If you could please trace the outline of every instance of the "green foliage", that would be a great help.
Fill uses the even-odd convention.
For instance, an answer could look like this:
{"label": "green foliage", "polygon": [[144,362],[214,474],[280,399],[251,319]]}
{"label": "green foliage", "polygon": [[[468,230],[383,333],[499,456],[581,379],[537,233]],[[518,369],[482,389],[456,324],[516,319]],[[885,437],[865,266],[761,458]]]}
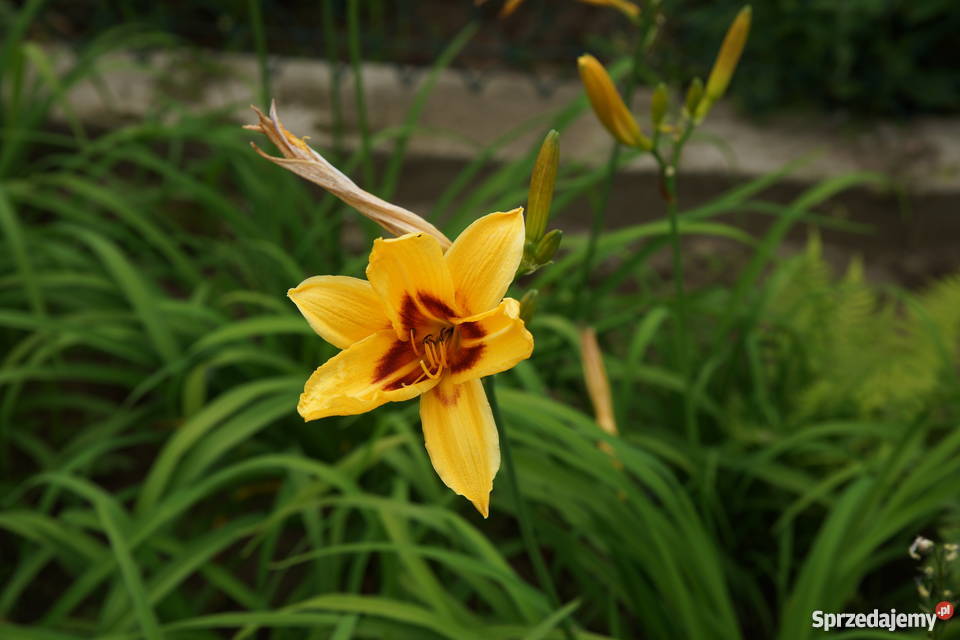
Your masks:
{"label": "green foliage", "polygon": [[784,336],[785,343],[800,341],[803,365],[811,381],[797,399],[797,410],[804,416],[845,413],[863,417],[911,419],[954,391],[957,380],[954,364],[960,355],[960,274],[945,278],[915,297],[897,291],[885,299],[864,280],[862,265],[859,261],[852,262],[844,278],[836,282],[821,254],[819,241],[814,236],[805,254],[785,264],[772,288],[768,319]]}
{"label": "green foliage", "polygon": [[[585,317],[598,331],[609,371],[621,435],[608,436],[592,421],[577,358],[578,327],[569,320],[587,239],[570,232],[554,262],[517,287],[539,289],[535,356],[497,381],[521,485],[563,604],[555,609],[536,585],[516,527],[517,508],[498,477],[488,521],[442,485],[428,461],[413,404],[391,405],[366,415],[303,423],[293,408],[308,372],[332,354],[283,296],[287,288],[313,273],[362,274],[366,252],[343,240],[362,231],[353,213],[253,154],[238,126],[161,108],[147,121],[95,135],[73,125],[66,134],[46,117],[64,84],[89,78],[101,49],[94,43],[57,82],[32,69],[44,63],[23,39],[34,3],[5,26],[3,45],[3,169],[0,181],[0,637],[13,639],[138,638],[561,638],[561,622],[574,617],[580,638],[811,638],[810,612],[918,607],[906,549],[916,533],[955,535],[960,458],[956,369],[960,279],[951,277],[916,295],[876,289],[855,265],[838,282],[813,241],[804,255],[779,259],[782,240],[798,225],[841,226],[817,210],[844,189],[877,182],[874,175],[839,176],[812,186],[792,202],[774,205],[763,197],[788,169],[746,183],[679,216],[679,232],[733,242],[751,257],[735,275],[689,292],[689,336],[697,363],[690,386],[678,370],[674,343],[675,299],[649,260],[668,245],[666,220],[630,225],[600,236]],[[479,154],[438,196],[431,217],[453,233],[482,212],[521,204],[536,151],[499,167],[491,163],[499,141]],[[606,169],[561,165],[554,208],[557,227],[586,214],[577,204],[601,185]],[[392,190],[418,117],[415,106],[402,130],[371,136],[399,142],[373,191]],[[585,109],[582,100],[517,129],[560,129]],[[765,215],[770,229],[757,239],[733,224],[734,215]],[[348,173],[365,164],[359,154],[341,161]]]}

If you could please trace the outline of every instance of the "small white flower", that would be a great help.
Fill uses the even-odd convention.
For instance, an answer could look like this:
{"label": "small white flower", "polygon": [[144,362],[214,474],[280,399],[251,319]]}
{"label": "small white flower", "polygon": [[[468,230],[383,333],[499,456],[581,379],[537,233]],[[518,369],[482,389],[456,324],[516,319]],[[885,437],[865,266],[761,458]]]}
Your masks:
{"label": "small white flower", "polygon": [[911,558],[915,560],[919,560],[922,554],[926,554],[934,547],[934,543],[932,541],[921,536],[917,536],[909,548],[908,552]]}

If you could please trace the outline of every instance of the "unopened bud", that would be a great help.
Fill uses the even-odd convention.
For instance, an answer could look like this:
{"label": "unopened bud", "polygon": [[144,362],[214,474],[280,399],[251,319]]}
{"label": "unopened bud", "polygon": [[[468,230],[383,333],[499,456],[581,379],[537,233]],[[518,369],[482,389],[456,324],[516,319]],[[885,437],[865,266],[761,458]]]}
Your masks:
{"label": "unopened bud", "polygon": [[538,267],[543,266],[551,262],[562,241],[562,231],[558,229],[553,229],[542,237],[537,244],[534,253],[534,258]]}
{"label": "unopened bud", "polygon": [[586,53],[578,58],[578,69],[588,97],[596,116],[607,130],[622,144],[647,150],[652,148],[651,142],[641,131],[636,121],[625,104],[608,73],[595,57]]}
{"label": "unopened bud", "polygon": [[501,9],[498,15],[499,19],[504,19],[508,17],[515,12],[517,8],[521,5],[524,0],[506,0]]}
{"label": "unopened bud", "polygon": [[725,93],[743,51],[749,31],[752,13],[752,8],[748,5],[740,10],[727,32],[707,82],[704,95],[695,113],[697,122],[701,122],[707,114],[711,106]]}
{"label": "unopened bud", "polygon": [[550,209],[556,181],[557,170],[559,159],[559,133],[555,130],[551,130],[546,136],[539,151],[532,171],[527,203],[525,228],[527,242],[538,242],[544,234],[549,217]]}
{"label": "unopened bud", "polygon": [[606,370],[596,336],[595,330],[591,327],[585,327],[580,331],[581,356],[585,381],[590,399],[593,406],[597,424],[606,432],[613,435],[618,433],[613,407],[612,395]]}
{"label": "unopened bud", "polygon": [[590,4],[600,6],[604,6],[616,9],[632,20],[638,19],[640,12],[640,7],[633,3],[627,0],[579,0],[586,4]]}
{"label": "unopened bud", "polygon": [[667,89],[664,83],[659,83],[653,93],[651,101],[651,119],[654,131],[658,131],[668,109],[668,94]]}
{"label": "unopened bud", "polygon": [[700,102],[703,96],[703,92],[704,88],[702,80],[697,76],[691,83],[686,94],[684,109],[684,116],[690,119],[694,117]]}
{"label": "unopened bud", "polygon": [[535,289],[531,289],[524,294],[520,301],[520,307],[519,316],[525,324],[530,322],[536,310],[539,292]]}

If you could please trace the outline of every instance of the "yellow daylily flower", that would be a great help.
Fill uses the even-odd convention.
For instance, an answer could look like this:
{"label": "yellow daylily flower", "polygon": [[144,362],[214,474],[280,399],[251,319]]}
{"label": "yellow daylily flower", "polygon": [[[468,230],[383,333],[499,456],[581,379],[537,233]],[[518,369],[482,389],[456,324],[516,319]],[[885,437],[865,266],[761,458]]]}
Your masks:
{"label": "yellow daylily flower", "polygon": [[367,280],[342,276],[315,276],[304,281],[287,293],[319,336],[343,350],[317,369],[308,379],[298,405],[299,414],[307,421],[335,415],[352,415],[366,412],[387,402],[408,400],[418,396],[426,448],[435,469],[447,487],[470,500],[484,517],[488,516],[489,496],[500,462],[497,430],[480,378],[509,369],[532,354],[533,339],[519,315],[520,305],[516,300],[504,297],[522,258],[525,234],[522,208],[483,216],[466,228],[445,253],[437,239],[426,233],[410,233],[397,238],[375,240],[366,271]]}

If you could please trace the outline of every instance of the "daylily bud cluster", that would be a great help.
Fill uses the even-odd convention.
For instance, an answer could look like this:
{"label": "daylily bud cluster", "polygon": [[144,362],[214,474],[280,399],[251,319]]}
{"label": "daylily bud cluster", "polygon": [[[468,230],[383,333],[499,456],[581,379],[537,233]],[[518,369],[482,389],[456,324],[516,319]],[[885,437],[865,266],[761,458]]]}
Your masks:
{"label": "daylily bud cluster", "polygon": [[682,125],[672,125],[667,120],[669,105],[669,91],[661,82],[655,89],[651,98],[650,115],[653,132],[652,138],[645,135],[603,65],[593,55],[585,54],[578,58],[578,67],[582,82],[596,117],[612,136],[623,145],[651,152],[658,157],[657,142],[659,133],[674,133],[678,145],[682,146],[686,133],[702,122],[715,102],[721,98],[726,91],[744,48],[749,31],[752,13],[750,7],[746,5],[738,14],[729,28],[722,44],[706,85],[698,77],[692,81],[687,91],[682,107]]}
{"label": "daylily bud cluster", "polygon": [[559,133],[552,129],[546,136],[539,151],[532,171],[527,204],[525,226],[526,234],[523,259],[517,273],[524,275],[529,274],[550,263],[562,240],[562,232],[558,229],[546,231],[555,184],[559,159]]}

